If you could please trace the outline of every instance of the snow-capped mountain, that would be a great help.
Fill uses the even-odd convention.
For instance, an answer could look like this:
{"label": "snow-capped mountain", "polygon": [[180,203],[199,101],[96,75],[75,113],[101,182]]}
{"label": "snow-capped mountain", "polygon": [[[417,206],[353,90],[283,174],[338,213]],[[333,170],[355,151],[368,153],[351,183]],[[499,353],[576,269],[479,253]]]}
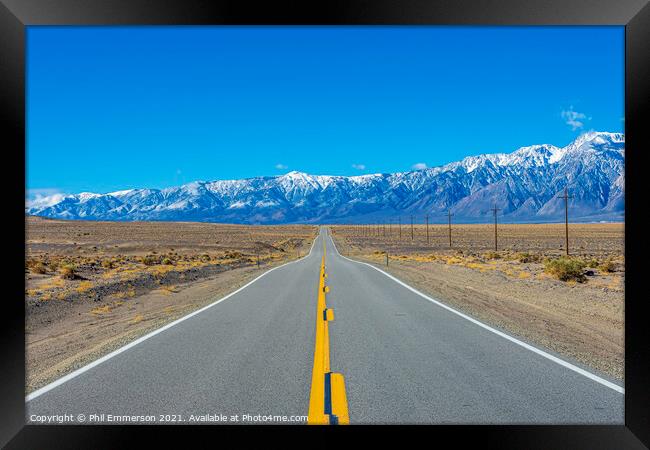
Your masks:
{"label": "snow-capped mountain", "polygon": [[573,197],[570,202],[571,220],[622,220],[624,211],[624,180],[625,146],[623,133],[591,132],[582,135],[569,145],[561,148],[546,144],[523,147],[513,152],[473,156],[439,167],[393,174],[375,174],[349,177],[312,175],[293,171],[281,176],[193,183],[164,189],[133,189],[103,194],[83,193],[72,195],[40,198],[26,205],[26,213],[46,217],[68,219],[133,221],[140,220],[197,221],[264,224],[287,223],[361,223],[369,221],[394,220],[400,215],[413,215],[421,222],[424,214],[429,214],[432,222],[444,221],[449,208],[457,221],[472,222],[485,221],[494,205],[501,209],[502,220],[516,222],[534,222],[563,220],[564,202],[557,197],[567,187]]}

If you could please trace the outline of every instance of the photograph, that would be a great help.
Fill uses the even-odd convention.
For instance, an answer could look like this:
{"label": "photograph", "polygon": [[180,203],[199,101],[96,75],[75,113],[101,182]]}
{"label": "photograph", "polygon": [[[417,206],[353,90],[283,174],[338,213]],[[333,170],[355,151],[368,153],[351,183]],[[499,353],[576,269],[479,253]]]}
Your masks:
{"label": "photograph", "polygon": [[625,425],[626,166],[626,31],[624,26],[317,25],[87,26],[34,25],[25,28],[25,276],[25,424],[33,425]]}

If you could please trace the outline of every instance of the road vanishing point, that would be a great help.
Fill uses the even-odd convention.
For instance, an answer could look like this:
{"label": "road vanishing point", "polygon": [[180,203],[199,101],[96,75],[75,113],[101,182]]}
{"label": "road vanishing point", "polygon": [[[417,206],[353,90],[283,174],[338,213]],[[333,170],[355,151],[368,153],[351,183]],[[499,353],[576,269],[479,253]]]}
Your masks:
{"label": "road vanishing point", "polygon": [[568,361],[467,316],[427,296],[369,264],[353,261],[339,254],[327,228],[322,226],[308,256],[270,270],[231,294],[165,326],[26,396],[26,423],[40,423],[48,416],[68,414],[72,423],[108,423],[116,417],[136,423],[192,423],[191,416],[201,424],[210,423],[429,424],[624,424],[624,391],[621,386]]}

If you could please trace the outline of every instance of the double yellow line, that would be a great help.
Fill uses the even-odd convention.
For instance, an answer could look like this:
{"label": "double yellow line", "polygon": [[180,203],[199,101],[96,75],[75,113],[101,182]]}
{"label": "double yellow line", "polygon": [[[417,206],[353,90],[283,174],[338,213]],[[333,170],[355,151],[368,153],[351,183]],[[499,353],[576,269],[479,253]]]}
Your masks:
{"label": "double yellow line", "polygon": [[326,274],[325,267],[326,246],[323,239],[323,253],[320,270],[317,306],[315,347],[308,419],[308,424],[349,424],[349,415],[343,374],[337,373],[331,373],[330,368],[329,334],[328,323],[334,319],[334,311],[326,306],[326,295],[330,288],[325,285]]}

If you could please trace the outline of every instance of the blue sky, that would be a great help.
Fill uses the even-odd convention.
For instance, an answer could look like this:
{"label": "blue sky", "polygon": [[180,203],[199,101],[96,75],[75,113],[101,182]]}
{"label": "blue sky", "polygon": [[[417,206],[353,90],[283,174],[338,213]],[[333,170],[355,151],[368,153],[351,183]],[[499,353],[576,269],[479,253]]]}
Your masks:
{"label": "blue sky", "polygon": [[30,196],[87,191],[100,192],[139,187],[161,188],[197,180],[231,179],[282,174],[290,170],[337,175],[406,171],[414,167],[435,166],[480,153],[512,151],[521,146],[547,142],[562,147],[587,130],[622,132],[624,127],[624,27],[91,27],[29,27],[27,34],[27,181]]}

